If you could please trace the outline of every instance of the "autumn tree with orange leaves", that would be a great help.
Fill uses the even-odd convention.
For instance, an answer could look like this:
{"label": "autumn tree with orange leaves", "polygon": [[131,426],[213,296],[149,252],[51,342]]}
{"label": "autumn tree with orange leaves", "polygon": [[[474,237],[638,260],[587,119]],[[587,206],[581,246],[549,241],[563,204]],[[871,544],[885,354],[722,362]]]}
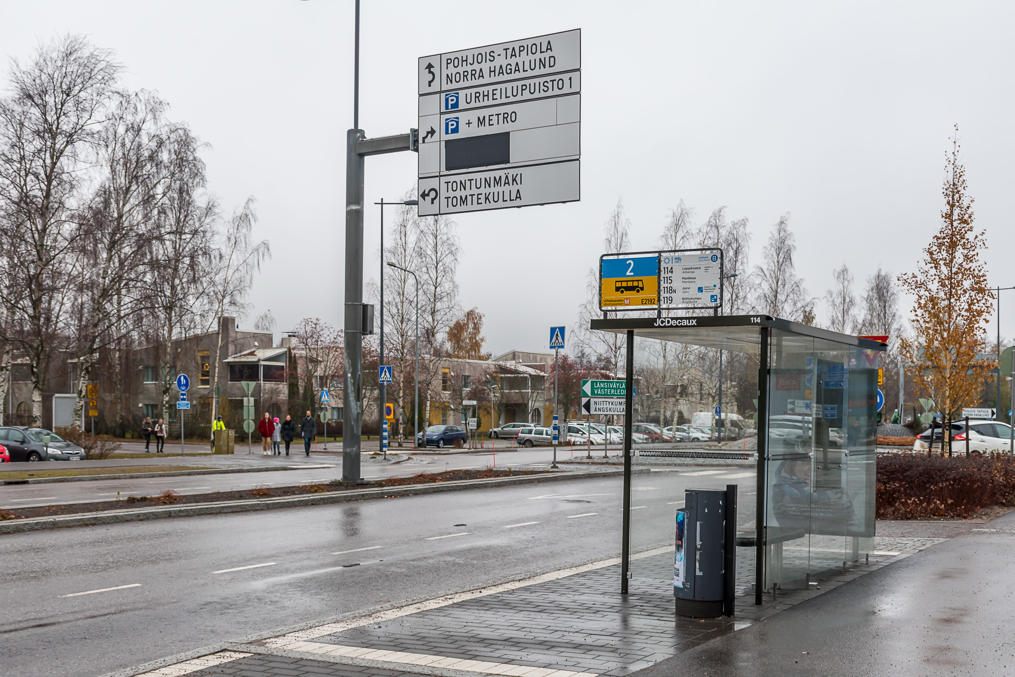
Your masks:
{"label": "autumn tree with orange leaves", "polygon": [[955,419],[964,406],[979,404],[975,400],[989,371],[996,367],[994,359],[986,356],[986,329],[995,296],[988,284],[986,266],[980,255],[986,247],[985,231],[974,229],[973,198],[969,196],[964,167],[960,159],[957,125],[951,149],[946,155],[946,177],[942,189],[945,205],[941,213],[942,226],[924,250],[924,257],[916,271],[898,276],[901,286],[915,298],[911,319],[914,337],[901,340],[900,347],[904,360],[911,367],[913,381],[919,393],[932,398],[947,422]]}

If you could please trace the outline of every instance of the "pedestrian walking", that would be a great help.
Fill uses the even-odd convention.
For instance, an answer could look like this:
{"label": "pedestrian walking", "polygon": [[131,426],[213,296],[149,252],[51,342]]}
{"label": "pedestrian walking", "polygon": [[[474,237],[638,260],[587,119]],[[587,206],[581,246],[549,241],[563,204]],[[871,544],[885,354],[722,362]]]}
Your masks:
{"label": "pedestrian walking", "polygon": [[225,426],[222,415],[217,415],[212,427],[212,447],[213,453],[216,449],[216,443],[215,441],[216,435],[215,433],[220,430],[225,431]]}
{"label": "pedestrian walking", "polygon": [[304,441],[305,453],[309,458],[312,439],[313,440],[316,436],[316,420],[311,416],[311,412],[307,409],[306,415],[301,424],[301,434]]}
{"label": "pedestrian walking", "polygon": [[163,453],[166,436],[166,427],[163,419],[160,418],[154,426],[153,431],[156,439],[157,453]]}
{"label": "pedestrian walking", "polygon": [[280,449],[281,431],[280,421],[278,417],[273,418],[273,430],[271,439],[272,441],[272,449],[274,455],[281,455]]}
{"label": "pedestrian walking", "polygon": [[285,443],[285,455],[289,457],[290,447],[295,435],[295,424],[290,415],[286,414],[285,420],[281,425],[281,432],[282,438]]}
{"label": "pedestrian walking", "polygon": [[258,424],[258,431],[261,438],[263,455],[269,455],[271,448],[271,439],[274,429],[274,425],[268,412],[265,412],[263,417]]}
{"label": "pedestrian walking", "polygon": [[153,424],[150,417],[145,417],[142,426],[142,433],[145,440],[145,453],[150,453],[150,441],[153,431]]}

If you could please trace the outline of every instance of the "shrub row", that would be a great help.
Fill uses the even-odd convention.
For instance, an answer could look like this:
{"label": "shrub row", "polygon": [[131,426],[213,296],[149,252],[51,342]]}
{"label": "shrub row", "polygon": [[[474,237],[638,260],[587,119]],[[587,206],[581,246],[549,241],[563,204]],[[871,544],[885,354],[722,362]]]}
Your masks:
{"label": "shrub row", "polygon": [[939,455],[911,454],[879,456],[877,467],[877,517],[881,519],[905,519],[969,517],[981,508],[989,506],[1015,506],[1015,463],[1007,454],[977,457],[944,457]]}

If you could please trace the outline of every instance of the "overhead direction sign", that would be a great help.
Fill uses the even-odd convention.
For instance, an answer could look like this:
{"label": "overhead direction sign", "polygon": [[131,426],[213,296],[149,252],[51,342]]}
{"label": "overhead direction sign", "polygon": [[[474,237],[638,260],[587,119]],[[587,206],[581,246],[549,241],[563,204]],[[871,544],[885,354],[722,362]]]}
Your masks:
{"label": "overhead direction sign", "polygon": [[[419,216],[425,216],[574,201],[580,199],[579,178],[581,98],[581,68],[580,29],[419,58],[418,66],[419,120],[418,174]],[[444,181],[452,175],[462,180]],[[491,169],[504,170],[490,174]]]}
{"label": "overhead direction sign", "polygon": [[565,345],[565,337],[566,327],[564,326],[550,327],[550,334],[549,349],[564,349]]}
{"label": "overhead direction sign", "polygon": [[720,249],[692,249],[666,251],[607,254],[600,257],[600,308],[605,311],[666,309],[677,310],[712,310],[721,308],[722,300],[723,257]]}

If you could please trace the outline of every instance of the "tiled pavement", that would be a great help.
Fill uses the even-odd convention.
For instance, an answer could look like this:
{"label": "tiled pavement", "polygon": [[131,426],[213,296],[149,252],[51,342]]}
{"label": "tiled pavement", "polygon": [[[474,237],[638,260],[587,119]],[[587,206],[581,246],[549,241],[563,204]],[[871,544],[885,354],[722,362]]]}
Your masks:
{"label": "tiled pavement", "polygon": [[[502,675],[521,677],[578,677],[627,675],[823,592],[807,588],[782,594],[757,608],[746,598],[738,598],[736,619],[695,620],[675,617],[671,586],[672,553],[665,548],[639,555],[633,563],[629,595],[623,599],[619,593],[619,565],[611,560],[513,583],[318,626],[253,643],[236,645],[225,651],[143,673],[149,677],[165,677],[182,675],[251,677],[319,675],[384,677],[425,674],[457,676]],[[943,539],[895,537],[876,538],[871,562],[824,575],[819,586],[826,590]],[[739,551],[738,595],[751,591],[753,551]]]}

